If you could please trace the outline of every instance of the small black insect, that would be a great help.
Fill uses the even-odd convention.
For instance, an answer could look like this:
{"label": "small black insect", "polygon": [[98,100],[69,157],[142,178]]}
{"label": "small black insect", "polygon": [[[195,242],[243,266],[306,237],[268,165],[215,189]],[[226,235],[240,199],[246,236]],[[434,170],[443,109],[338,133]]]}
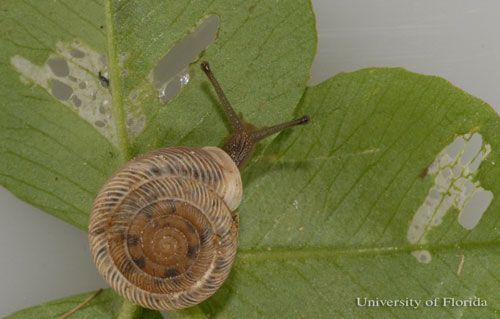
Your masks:
{"label": "small black insect", "polygon": [[110,83],[110,80],[106,77],[103,75],[102,74],[100,70],[98,73],[98,77],[101,85],[105,88],[108,88]]}

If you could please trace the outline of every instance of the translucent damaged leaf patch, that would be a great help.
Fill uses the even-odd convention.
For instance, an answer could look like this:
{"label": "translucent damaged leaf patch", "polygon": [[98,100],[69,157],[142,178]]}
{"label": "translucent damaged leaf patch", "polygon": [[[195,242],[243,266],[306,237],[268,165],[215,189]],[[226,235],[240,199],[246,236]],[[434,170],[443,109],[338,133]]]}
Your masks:
{"label": "translucent damaged leaf patch", "polygon": [[218,16],[212,15],[203,20],[200,25],[178,43],[162,58],[151,72],[149,76],[159,94],[159,98],[162,103],[168,102],[179,93],[182,88],[188,84],[190,77],[188,72],[189,64],[193,62],[198,58],[202,51],[206,49],[216,38],[220,23]]}
{"label": "translucent damaged leaf patch", "polygon": [[108,88],[101,84],[98,74],[106,75],[106,64],[105,57],[75,41],[72,45],[67,46],[62,43],[57,44],[56,53],[51,54],[44,65],[38,66],[21,56],[17,55],[11,58],[11,63],[25,78],[34,82],[46,90],[54,97],[77,113],[84,119],[94,126],[97,130],[115,145],[117,141],[115,134],[116,130],[111,111],[112,98]]}
{"label": "translucent damaged leaf patch", "polygon": [[[427,234],[435,227],[440,225],[445,215],[452,208],[459,210],[458,221],[463,228],[470,230],[476,226],[493,199],[493,193],[481,187],[479,181],[473,180],[481,163],[491,151],[491,146],[483,143],[482,136],[478,133],[458,137],[440,153],[428,169],[428,174],[434,177],[434,183],[422,205],[418,208],[408,229],[407,236],[408,241],[413,244],[423,244],[427,242]],[[427,263],[431,261],[431,253],[425,250],[412,252],[414,256],[421,262]]]}
{"label": "translucent damaged leaf patch", "polygon": [[[44,89],[56,99],[68,107],[89,123],[113,144],[117,146],[116,126],[112,112],[112,96],[104,80],[107,76],[107,64],[104,56],[75,40],[72,44],[66,44],[59,42],[56,46],[56,53],[52,53],[48,58],[45,64],[38,66],[22,56],[16,55],[11,58],[11,63],[22,76],[23,82],[32,81]],[[129,133],[134,136],[140,133],[144,126],[145,118],[141,113],[128,110]]]}

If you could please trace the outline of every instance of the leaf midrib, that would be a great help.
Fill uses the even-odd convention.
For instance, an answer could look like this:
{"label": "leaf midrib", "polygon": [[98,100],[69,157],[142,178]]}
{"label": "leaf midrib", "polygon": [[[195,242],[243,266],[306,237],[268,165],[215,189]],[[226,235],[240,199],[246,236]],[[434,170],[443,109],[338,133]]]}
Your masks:
{"label": "leaf midrib", "polygon": [[112,113],[116,126],[118,142],[118,148],[122,162],[127,162],[131,157],[127,130],[126,125],[126,116],[123,104],[122,86],[119,66],[119,56],[116,48],[114,24],[113,23],[113,9],[112,0],[107,0],[105,7],[106,30],[107,40],[108,70],[109,69],[110,86],[112,98]]}
{"label": "leaf midrib", "polygon": [[406,254],[420,250],[428,250],[432,252],[451,250],[470,250],[497,247],[500,247],[500,240],[485,241],[464,243],[444,244],[429,244],[396,246],[373,246],[352,248],[346,247],[311,246],[283,248],[257,249],[238,249],[236,264],[242,264],[254,262],[277,260],[317,259],[329,259],[341,256],[358,256],[381,255],[395,255]]}

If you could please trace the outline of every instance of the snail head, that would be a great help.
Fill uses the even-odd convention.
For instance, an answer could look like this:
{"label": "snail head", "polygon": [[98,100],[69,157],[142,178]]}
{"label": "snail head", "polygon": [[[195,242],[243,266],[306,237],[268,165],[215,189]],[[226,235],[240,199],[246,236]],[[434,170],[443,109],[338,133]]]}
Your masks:
{"label": "snail head", "polygon": [[222,149],[229,155],[240,169],[251,156],[257,143],[261,140],[269,136],[291,127],[308,123],[309,117],[305,116],[286,122],[272,126],[259,129],[248,123],[244,122],[242,118],[238,116],[228,100],[210,68],[209,63],[205,61],[201,63],[201,68],[205,73],[213,86],[220,101],[224,111],[229,120],[231,127],[231,134],[227,139]]}

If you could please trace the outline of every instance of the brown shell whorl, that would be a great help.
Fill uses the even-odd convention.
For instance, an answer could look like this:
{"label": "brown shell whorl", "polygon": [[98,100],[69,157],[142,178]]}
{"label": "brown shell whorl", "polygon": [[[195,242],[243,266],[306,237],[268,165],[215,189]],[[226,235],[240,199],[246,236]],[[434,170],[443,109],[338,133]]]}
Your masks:
{"label": "brown shell whorl", "polygon": [[90,219],[89,236],[91,251],[98,269],[110,286],[127,299],[145,307],[161,310],[170,310],[184,308],[200,303],[214,293],[228,276],[237,248],[237,225],[231,213],[240,203],[242,194],[241,179],[238,169],[225,152],[213,147],[201,149],[182,147],[160,149],[129,162],[109,179],[96,198]]}

